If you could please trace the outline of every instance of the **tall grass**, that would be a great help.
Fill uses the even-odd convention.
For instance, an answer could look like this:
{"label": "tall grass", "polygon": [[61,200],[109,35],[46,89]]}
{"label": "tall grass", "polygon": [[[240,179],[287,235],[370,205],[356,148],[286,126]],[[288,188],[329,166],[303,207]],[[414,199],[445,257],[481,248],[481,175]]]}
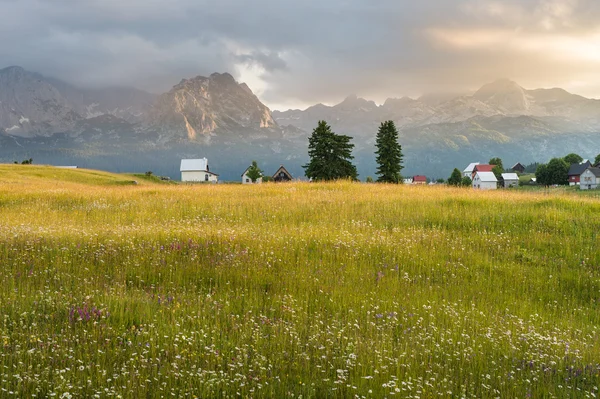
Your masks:
{"label": "tall grass", "polygon": [[152,185],[125,186],[70,176],[51,180],[46,169],[36,170],[40,178],[28,181],[33,170],[5,168],[0,180],[0,396],[13,397],[370,397],[597,397],[600,377],[600,302],[599,201],[593,198],[525,192],[477,192],[461,189],[342,183],[323,184],[205,185],[198,186]]}

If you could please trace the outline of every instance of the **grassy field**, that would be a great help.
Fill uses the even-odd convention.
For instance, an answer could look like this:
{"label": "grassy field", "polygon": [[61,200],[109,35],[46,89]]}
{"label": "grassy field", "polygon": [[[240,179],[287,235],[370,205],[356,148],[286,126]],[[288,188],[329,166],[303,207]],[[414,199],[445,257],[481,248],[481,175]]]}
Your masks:
{"label": "grassy field", "polygon": [[534,398],[597,397],[600,393],[600,199],[561,192],[530,192],[518,191],[476,192],[470,189],[341,183],[324,184],[204,185],[167,185],[123,175],[17,165],[0,167],[0,397],[269,397]]}

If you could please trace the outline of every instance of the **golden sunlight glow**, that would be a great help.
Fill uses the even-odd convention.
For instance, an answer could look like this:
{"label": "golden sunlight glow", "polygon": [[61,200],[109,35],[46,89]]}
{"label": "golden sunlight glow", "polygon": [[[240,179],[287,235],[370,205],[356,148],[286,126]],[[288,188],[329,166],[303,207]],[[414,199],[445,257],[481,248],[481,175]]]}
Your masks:
{"label": "golden sunlight glow", "polygon": [[567,60],[573,62],[589,62],[600,63],[600,31],[578,36],[552,33],[529,33],[521,30],[497,29],[443,29],[437,28],[426,31],[430,38],[439,45],[449,46],[454,49],[469,51],[490,49],[490,51],[507,50],[530,53],[534,52],[545,58]]}

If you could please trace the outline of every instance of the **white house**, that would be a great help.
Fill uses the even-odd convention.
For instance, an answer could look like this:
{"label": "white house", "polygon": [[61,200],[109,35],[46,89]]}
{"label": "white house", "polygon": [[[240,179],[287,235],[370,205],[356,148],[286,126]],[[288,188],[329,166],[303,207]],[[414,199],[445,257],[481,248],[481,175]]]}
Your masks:
{"label": "white house", "polygon": [[514,187],[518,187],[519,183],[519,178],[517,174],[515,173],[503,173],[502,176],[505,188]]}
{"label": "white house", "polygon": [[212,182],[216,183],[218,180],[218,175],[214,173],[210,172],[207,158],[203,158],[201,159],[182,159],[180,169],[182,182]]}
{"label": "white house", "polygon": [[410,178],[404,178],[403,180],[403,184],[409,185],[413,184],[413,179],[412,177]]}
{"label": "white house", "polygon": [[596,189],[600,184],[600,168],[594,167],[589,167],[580,175],[580,189],[583,190]]}
{"label": "white house", "polygon": [[473,171],[475,167],[481,163],[477,162],[476,163],[472,163],[468,165],[468,166],[463,172],[463,177],[467,177],[471,178],[472,176]]}
{"label": "white house", "polygon": [[[248,171],[251,167],[250,165],[244,172],[241,177],[242,177],[242,184],[253,184],[252,180],[251,178],[247,176]],[[254,184],[258,184],[262,183],[262,177],[259,177]]]}
{"label": "white house", "polygon": [[497,189],[497,179],[493,172],[477,172],[474,177],[472,184],[474,189],[487,190],[493,190]]}

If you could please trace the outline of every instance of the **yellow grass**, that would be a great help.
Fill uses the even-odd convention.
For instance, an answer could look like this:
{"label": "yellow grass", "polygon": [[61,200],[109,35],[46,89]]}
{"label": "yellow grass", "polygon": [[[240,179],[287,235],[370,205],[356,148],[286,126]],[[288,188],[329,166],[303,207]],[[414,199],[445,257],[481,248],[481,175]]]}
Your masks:
{"label": "yellow grass", "polygon": [[70,394],[76,396],[169,397],[354,397],[591,397],[597,395],[600,361],[599,323],[600,277],[598,242],[600,200],[563,193],[506,191],[482,192],[465,189],[349,183],[234,185],[124,185],[131,177],[98,172],[11,165],[0,167],[0,311],[4,318],[0,323],[0,397],[11,392],[20,397]]}

